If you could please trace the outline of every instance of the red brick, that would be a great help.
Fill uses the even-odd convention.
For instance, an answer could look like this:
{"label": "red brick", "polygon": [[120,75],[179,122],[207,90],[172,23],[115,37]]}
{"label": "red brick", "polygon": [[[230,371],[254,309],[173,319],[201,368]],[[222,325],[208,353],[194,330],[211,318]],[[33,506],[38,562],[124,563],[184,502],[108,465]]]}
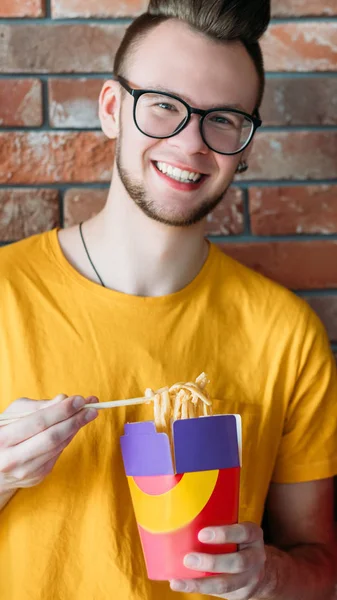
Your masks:
{"label": "red brick", "polygon": [[102,0],[98,3],[97,0],[51,0],[52,14],[53,18],[95,17],[104,18],[108,17],[112,18],[123,17],[134,17],[146,11],[148,4],[148,0],[128,0],[127,2],[122,0]]}
{"label": "red brick", "polygon": [[51,126],[58,128],[92,128],[100,126],[98,115],[98,99],[103,84],[103,80],[82,78],[80,79],[53,79],[49,80],[49,117]]}
{"label": "red brick", "polygon": [[13,241],[48,230],[60,225],[60,220],[58,196],[58,192],[54,190],[46,190],[40,189],[36,190],[20,189],[0,189],[0,241]]}
{"label": "red brick", "polygon": [[251,188],[249,206],[252,233],[256,235],[320,234],[332,234],[337,233],[337,185],[311,185],[313,186],[289,187]]}
{"label": "red brick", "polygon": [[0,55],[0,72],[7,73],[44,73],[101,72],[112,72],[115,52],[125,31],[125,26],[121,25],[85,24],[44,24],[21,25],[11,24],[0,25],[0,38],[2,42],[2,47]]}
{"label": "red brick", "polygon": [[102,210],[106,202],[108,194],[108,189],[97,190],[93,189],[74,188],[67,191],[64,198],[64,224],[66,227],[78,224],[94,216]]}
{"label": "red brick", "polygon": [[5,127],[11,126],[15,127],[24,126],[41,126],[43,121],[42,96],[42,86],[40,81],[35,79],[8,79],[6,80],[0,80],[0,126]]}
{"label": "red brick", "polygon": [[321,77],[311,78],[287,79],[279,77],[267,80],[266,90],[261,112],[264,125],[274,125],[278,126],[289,125],[337,125],[337,78]]}
{"label": "red brick", "polygon": [[[0,26],[0,33],[3,48],[0,58],[0,71],[7,73],[16,72],[44,73],[73,72],[106,72],[112,70],[114,54],[125,30],[125,26],[109,24],[36,24],[18,25],[8,24]],[[337,23],[332,22],[272,24],[265,36],[263,43],[267,69],[274,71],[334,71],[337,67],[337,49],[334,41],[337,33]]]}
{"label": "red brick", "polygon": [[299,180],[304,179],[329,179],[336,177],[337,158],[337,131],[315,132],[296,131],[298,132],[263,132],[257,134],[252,153],[248,161],[250,167],[246,174],[238,178],[247,180],[266,179],[266,180],[285,179]]}
{"label": "red brick", "polygon": [[337,22],[311,22],[276,24],[270,26],[262,41],[262,45],[264,53],[266,70],[271,71],[333,71],[337,69]]}
{"label": "red brick", "polygon": [[[62,132],[0,132],[0,183],[23,183],[76,182],[109,181],[111,173],[114,146],[101,132],[66,133]],[[250,161],[250,169],[245,177],[251,179],[326,179],[336,177],[337,132],[324,132],[265,133],[260,135]]]}
{"label": "red brick", "polygon": [[214,211],[207,218],[206,235],[237,235],[243,233],[244,227],[244,222],[243,191],[237,188],[230,188],[224,198]]}
{"label": "red brick", "polygon": [[318,315],[324,324],[328,332],[329,338],[332,342],[337,342],[337,289],[336,292],[336,296],[318,296],[306,298],[307,301],[313,309]]}
{"label": "red brick", "polygon": [[336,0],[324,0],[323,2],[320,0],[273,0],[272,5],[272,13],[274,17],[299,16],[303,15],[306,16],[314,16],[318,15],[327,16],[332,16],[337,14],[337,7]]}
{"label": "red brick", "polygon": [[245,243],[224,243],[218,244],[226,253],[244,264],[291,289],[324,289],[337,287],[337,241],[308,241],[304,242],[291,241],[287,242]]}
{"label": "red brick", "polygon": [[110,181],[114,146],[102,133],[95,132],[79,133],[18,132],[0,133],[0,183],[24,183],[29,184],[59,182],[81,182]]}
{"label": "red brick", "polygon": [[[286,79],[280,78],[268,80],[264,102],[262,108],[262,117],[265,125],[304,125],[337,124],[337,78],[322,78],[311,79]],[[50,108],[50,119],[52,127],[94,127],[99,126],[98,113],[98,97],[103,83],[103,79],[94,79],[82,78],[80,79],[50,79],[49,84]]]}
{"label": "red brick", "polygon": [[[207,219],[206,231],[207,235],[236,235],[243,232],[243,195],[241,190],[232,187],[228,192],[224,199]],[[103,207],[107,198],[108,190],[85,189],[81,188],[74,188],[66,192],[64,200],[64,221],[66,226],[77,224],[97,214]]]}
{"label": "red brick", "polygon": [[1,0],[0,11],[0,18],[7,18],[14,17],[12,18],[25,17],[32,17],[37,18],[45,15],[45,4],[44,0]]}

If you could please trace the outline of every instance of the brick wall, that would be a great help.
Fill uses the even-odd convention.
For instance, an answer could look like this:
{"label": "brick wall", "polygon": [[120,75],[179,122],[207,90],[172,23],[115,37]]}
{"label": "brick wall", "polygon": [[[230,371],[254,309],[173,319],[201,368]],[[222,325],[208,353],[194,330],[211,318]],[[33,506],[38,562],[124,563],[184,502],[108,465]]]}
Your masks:
{"label": "brick wall", "polygon": [[[208,222],[209,234],[232,255],[297,291],[308,300],[326,324],[334,350],[337,351],[337,0],[273,0],[273,20],[263,44],[268,75],[267,90],[262,112],[265,127],[257,136],[249,172],[239,179]],[[103,80],[111,73],[114,53],[127,22],[146,8],[147,0],[45,0],[1,0],[0,9],[0,243],[7,243],[58,225],[69,225],[95,213],[104,203],[110,176],[113,150],[98,128],[97,99]]]}

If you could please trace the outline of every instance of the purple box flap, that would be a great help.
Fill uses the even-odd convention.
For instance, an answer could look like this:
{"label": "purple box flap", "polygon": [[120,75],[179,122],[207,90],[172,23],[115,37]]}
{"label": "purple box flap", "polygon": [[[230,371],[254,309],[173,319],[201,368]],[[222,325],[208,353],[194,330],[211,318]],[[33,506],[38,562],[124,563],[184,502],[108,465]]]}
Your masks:
{"label": "purple box flap", "polygon": [[143,476],[170,475],[174,474],[174,471],[170,446],[168,436],[162,433],[157,433],[153,422],[140,422],[140,423],[125,424],[125,435],[121,437],[121,446],[125,470],[127,476]]}
{"label": "purple box flap", "polygon": [[134,433],[134,434],[139,435],[148,434],[152,435],[152,434],[156,433],[156,429],[155,424],[153,421],[145,421],[143,422],[127,423],[124,427],[124,434],[126,435]]}
{"label": "purple box flap", "polygon": [[189,472],[240,467],[240,462],[239,449],[237,433],[237,428],[235,416],[231,415],[215,415],[217,416],[202,417],[190,419],[178,420],[173,423],[176,471],[177,474]]}

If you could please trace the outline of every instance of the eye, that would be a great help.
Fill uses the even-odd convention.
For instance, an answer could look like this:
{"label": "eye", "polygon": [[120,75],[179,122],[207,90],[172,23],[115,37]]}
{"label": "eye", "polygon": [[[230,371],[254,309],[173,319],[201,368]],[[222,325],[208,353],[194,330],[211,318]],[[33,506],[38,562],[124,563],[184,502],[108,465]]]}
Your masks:
{"label": "eye", "polygon": [[177,109],[173,104],[172,104],[165,102],[161,102],[156,105],[157,106],[165,110],[173,112],[178,110]]}
{"label": "eye", "polygon": [[211,118],[211,121],[220,124],[233,124],[228,118],[221,116],[215,116]]}

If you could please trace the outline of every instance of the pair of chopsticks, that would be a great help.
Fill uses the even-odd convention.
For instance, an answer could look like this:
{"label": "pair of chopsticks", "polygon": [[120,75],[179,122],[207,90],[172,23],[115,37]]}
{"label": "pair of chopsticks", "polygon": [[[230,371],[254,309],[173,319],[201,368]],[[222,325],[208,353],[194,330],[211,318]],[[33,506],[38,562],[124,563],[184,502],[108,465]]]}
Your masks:
{"label": "pair of chopsticks", "polygon": [[[95,403],[89,404],[84,405],[81,410],[88,408],[94,408],[98,410],[108,409],[121,407],[125,407],[135,405],[139,405],[151,402],[154,398],[154,396],[150,397],[135,398],[122,400],[118,400],[110,402]],[[9,416],[9,414],[0,414],[0,427],[4,426],[36,413],[37,411],[32,412],[17,414],[13,413],[13,416]],[[49,406],[45,406],[39,410],[43,410]]]}

